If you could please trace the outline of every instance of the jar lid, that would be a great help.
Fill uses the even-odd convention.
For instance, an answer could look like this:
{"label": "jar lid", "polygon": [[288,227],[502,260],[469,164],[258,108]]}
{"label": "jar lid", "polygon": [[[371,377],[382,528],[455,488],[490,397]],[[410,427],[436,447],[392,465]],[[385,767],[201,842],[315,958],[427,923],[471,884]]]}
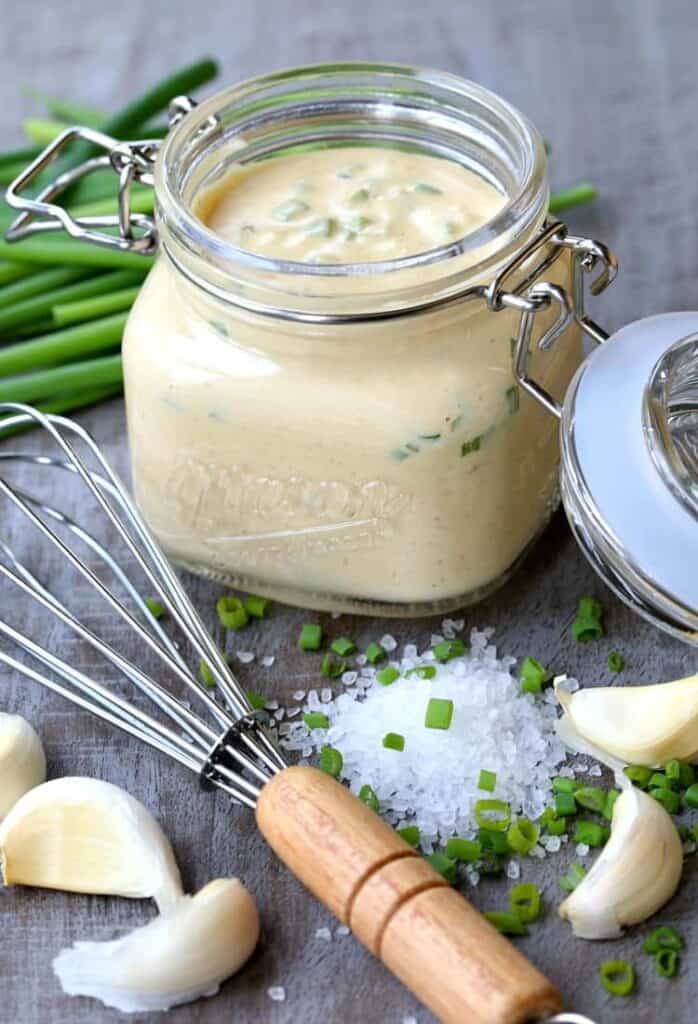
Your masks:
{"label": "jar lid", "polygon": [[561,489],[564,506],[575,537],[594,568],[617,595],[647,619],[679,638],[698,645],[698,311],[657,315],[624,326],[595,351],[580,367],[567,393],[561,418]]}

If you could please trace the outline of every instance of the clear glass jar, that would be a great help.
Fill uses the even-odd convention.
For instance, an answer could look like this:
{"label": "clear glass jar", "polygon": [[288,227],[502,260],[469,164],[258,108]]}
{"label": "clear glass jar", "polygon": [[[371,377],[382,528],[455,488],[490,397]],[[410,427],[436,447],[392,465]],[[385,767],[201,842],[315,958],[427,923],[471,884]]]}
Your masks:
{"label": "clear glass jar", "polygon": [[[558,424],[516,384],[511,355],[522,312],[515,308],[491,308],[484,289],[538,237],[545,223],[548,195],[544,147],[536,130],[521,114],[487,90],[453,76],[394,66],[342,65],[304,68],[259,78],[220,93],[192,111],[168,136],[157,159],[155,182],[161,254],[131,313],[124,337],[125,384],[135,497],[168,555],[178,564],[222,582],[305,607],[407,616],[452,609],[479,599],[504,581],[547,522],[558,501]],[[492,220],[455,243],[407,258],[356,265],[312,265],[265,258],[235,247],[209,231],[194,213],[195,202],[233,166],[317,144],[405,146],[461,162],[501,190],[507,202]],[[562,395],[582,356],[580,331],[573,319],[553,346],[541,350],[536,342],[556,318],[552,307],[536,315],[528,372],[551,394]],[[519,293],[540,277],[573,293],[573,257],[570,250],[548,242],[507,274],[507,289]]]}

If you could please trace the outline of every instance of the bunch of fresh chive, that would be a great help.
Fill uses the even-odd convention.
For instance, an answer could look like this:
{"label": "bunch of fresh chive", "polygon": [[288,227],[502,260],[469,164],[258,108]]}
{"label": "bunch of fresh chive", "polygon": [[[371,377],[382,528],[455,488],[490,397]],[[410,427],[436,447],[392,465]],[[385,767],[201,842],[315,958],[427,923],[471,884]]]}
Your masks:
{"label": "bunch of fresh chive", "polygon": [[[68,413],[122,392],[121,337],[128,312],[152,263],[152,259],[116,249],[103,248],[73,240],[61,232],[38,234],[11,245],[3,237],[16,214],[4,201],[0,206],[0,401],[28,402],[47,412]],[[58,99],[42,96],[49,118],[27,120],[23,126],[32,145],[0,155],[0,186],[8,185],[47,144],[69,125],[87,125],[120,139],[161,137],[164,127],[150,123],[165,111],[173,96],[194,90],[215,78],[218,68],[213,60],[205,59],[177,71],[111,116]],[[93,173],[71,189],[66,204],[75,217],[117,214],[116,176],[109,170]],[[93,153],[86,143],[76,143],[47,172],[51,176],[75,166]],[[153,213],[153,192],[139,184],[133,188],[132,208],[139,213]]]}

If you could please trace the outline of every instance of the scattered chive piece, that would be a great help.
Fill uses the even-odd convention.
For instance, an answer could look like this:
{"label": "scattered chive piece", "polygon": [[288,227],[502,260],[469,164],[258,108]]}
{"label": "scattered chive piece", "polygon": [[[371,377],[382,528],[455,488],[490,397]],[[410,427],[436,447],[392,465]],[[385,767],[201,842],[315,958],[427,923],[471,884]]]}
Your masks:
{"label": "scattered chive piece", "polygon": [[216,609],[221,623],[226,629],[235,630],[239,630],[245,627],[248,622],[248,614],[240,600],[233,596],[224,596],[219,599],[216,605]]}
{"label": "scattered chive piece", "polygon": [[320,712],[307,712],[302,715],[304,723],[312,730],[317,729],[329,729],[329,721],[326,715]]}
{"label": "scattered chive piece", "polygon": [[506,390],[505,395],[509,412],[513,415],[519,411],[520,403],[520,394],[518,385],[514,385]]}
{"label": "scattered chive piece", "polygon": [[158,600],[154,598],[145,598],[144,602],[150,613],[155,619],[161,619],[165,614],[166,610],[163,604]]}
{"label": "scattered chive piece", "polygon": [[364,653],[368,663],[371,664],[375,664],[381,661],[386,657],[386,653],[382,647],[377,643],[371,642],[366,649]]}
{"label": "scattered chive piece", "polygon": [[420,829],[415,825],[410,825],[397,830],[397,833],[411,846],[415,848],[418,846],[421,838]]}
{"label": "scattered chive piece", "polygon": [[427,705],[424,722],[426,728],[432,729],[449,730],[453,715],[454,706],[452,700],[439,698],[431,698]]}
{"label": "scattered chive piece", "polygon": [[613,789],[608,792],[602,813],[603,817],[610,821],[612,820],[614,806],[620,795],[620,790]]}
{"label": "scattered chive piece", "polygon": [[681,788],[686,789],[695,783],[696,779],[696,773],[693,765],[684,762],[680,762],[680,782]]}
{"label": "scattered chive piece", "polygon": [[248,595],[244,600],[243,605],[249,616],[258,619],[263,619],[266,617],[269,604],[268,599],[253,595]]}
{"label": "scattered chive piece", "polygon": [[433,679],[436,675],[436,670],[435,666],[417,666],[405,672],[405,677],[417,676],[422,679]]}
{"label": "scattered chive piece", "polygon": [[386,686],[390,685],[396,681],[400,676],[399,670],[392,666],[388,666],[376,673],[376,679],[381,685]]}
{"label": "scattered chive piece", "polygon": [[574,836],[575,843],[585,844],[590,847],[594,848],[602,846],[607,841],[609,833],[607,828],[587,819],[583,819],[576,822]]}
{"label": "scattered chive piece", "polygon": [[283,222],[287,222],[308,211],[309,207],[307,203],[297,199],[291,199],[274,208],[272,212],[275,219]]}
{"label": "scattered chive piece", "polygon": [[623,655],[617,651],[612,651],[608,657],[608,666],[611,671],[618,673],[624,668],[625,664]]}
{"label": "scattered chive piece", "polygon": [[554,804],[556,812],[559,817],[565,817],[574,815],[578,811],[574,794],[564,792],[555,794],[555,802]]}
{"label": "scattered chive piece", "polygon": [[202,682],[206,687],[211,689],[215,687],[215,679],[211,670],[207,663],[202,659],[199,663],[199,675]]}
{"label": "scattered chive piece", "polygon": [[532,822],[525,818],[521,818],[511,824],[507,833],[507,841],[509,846],[513,851],[522,855],[528,854],[537,843],[540,833],[539,828]]}
{"label": "scattered chive piece", "polygon": [[620,960],[610,960],[603,963],[600,968],[600,980],[604,989],[612,995],[622,997],[630,995],[634,988],[635,982],[635,975],[632,965],[626,961]]}
{"label": "scattered chive piece", "polygon": [[343,757],[339,750],[329,745],[326,745],[321,748],[320,755],[320,769],[335,778],[338,778],[343,766]]}
{"label": "scattered chive piece", "polygon": [[623,771],[633,784],[642,789],[647,789],[652,774],[652,770],[644,766],[638,765],[631,765],[625,767]]}
{"label": "scattered chive piece", "polygon": [[352,654],[356,651],[356,645],[349,638],[341,637],[331,643],[331,650],[339,656],[342,657],[346,657]]}
{"label": "scattered chive piece", "polygon": [[507,830],[511,821],[511,809],[510,805],[500,800],[477,800],[474,806],[474,814],[477,824],[482,828],[495,831],[503,832]]}
{"label": "scattered chive piece", "polygon": [[589,183],[584,182],[565,189],[559,190],[551,194],[549,204],[549,212],[555,214],[559,213],[569,208],[590,202],[597,198],[598,192],[595,186]]}
{"label": "scattered chive piece", "polygon": [[370,195],[368,188],[360,188],[353,193],[349,198],[349,202],[353,204],[363,202],[369,199]]}
{"label": "scattered chive piece", "polygon": [[518,916],[522,922],[527,923],[537,920],[541,912],[541,891],[533,882],[523,882],[515,886],[509,896],[511,911]]}
{"label": "scattered chive piece", "polygon": [[414,187],[413,191],[424,194],[443,194],[442,189],[430,184],[419,182]]}
{"label": "scattered chive piece", "polygon": [[333,235],[337,227],[337,221],[333,218],[321,218],[314,223],[308,230],[308,234],[313,236],[330,237]]}
{"label": "scattered chive piece", "polygon": [[322,641],[322,629],[320,625],[314,624],[305,624],[302,628],[298,641],[299,648],[304,651],[316,651],[320,649]]}
{"label": "scattered chive piece", "polygon": [[583,786],[577,789],[574,794],[576,802],[581,806],[588,810],[598,813],[602,813],[606,803],[606,792],[599,787]]}
{"label": "scattered chive piece", "polygon": [[474,863],[480,859],[482,854],[482,845],[479,841],[458,837],[452,837],[447,841],[446,848],[446,855],[450,858],[457,861],[462,861],[466,863]]}
{"label": "scattered chive piece", "polygon": [[358,233],[371,224],[371,219],[362,215],[360,215],[353,218],[347,225],[348,230],[353,233]]}
{"label": "scattered chive piece", "polygon": [[649,789],[658,788],[673,788],[672,782],[666,777],[664,773],[659,771],[652,774],[649,780],[648,787]]}
{"label": "scattered chive piece", "polygon": [[448,640],[439,643],[433,648],[433,652],[437,660],[445,663],[457,657],[463,656],[469,648],[462,640]]}
{"label": "scattered chive piece", "polygon": [[478,832],[478,837],[483,849],[496,855],[505,855],[510,852],[505,831],[496,831],[489,827],[481,827]]}
{"label": "scattered chive piece", "polygon": [[694,784],[689,786],[684,794],[684,800],[687,806],[692,809],[698,809],[698,784]]}
{"label": "scattered chive piece", "polygon": [[479,863],[477,869],[481,877],[498,877],[502,875],[504,871],[503,863],[501,858],[495,855],[486,855]]}
{"label": "scattered chive piece", "polygon": [[650,955],[654,955],[663,949],[672,950],[678,952],[682,951],[684,947],[684,941],[676,930],[667,926],[661,926],[653,931],[643,942],[643,950]]}
{"label": "scattered chive piece", "polygon": [[359,789],[359,799],[375,812],[379,812],[379,802],[376,794],[372,787],[366,784]]}
{"label": "scattered chive piece", "polygon": [[527,657],[522,664],[519,677],[521,681],[521,691],[527,693],[538,694],[542,692],[543,685],[550,676],[548,670],[535,659]]}
{"label": "scattered chive piece", "polygon": [[668,978],[674,977],[678,972],[680,961],[679,955],[675,950],[669,949],[660,949],[655,958],[655,963],[660,976]]}
{"label": "scattered chive piece", "polygon": [[506,911],[489,911],[484,913],[484,916],[501,934],[513,936],[523,936],[528,934],[528,930],[518,914]]}
{"label": "scattered chive piece", "polygon": [[556,793],[574,793],[577,787],[577,785],[574,779],[559,776],[553,779],[553,791]]}
{"label": "scattered chive piece", "polygon": [[426,857],[426,859],[438,873],[444,877],[450,884],[455,884],[457,877],[457,863],[446,855],[437,851]]}
{"label": "scattered chive piece", "polygon": [[664,806],[669,814],[676,814],[680,811],[681,801],[678,793],[668,788],[651,788],[649,792],[652,797]]}
{"label": "scattered chive piece", "polygon": [[603,610],[601,604],[593,598],[583,597],[579,602],[578,610],[576,618],[572,625],[572,632],[574,639],[581,643],[586,643],[600,638],[604,632],[601,620]]}
{"label": "scattered chive piece", "polygon": [[567,892],[573,892],[587,874],[586,869],[581,865],[577,863],[572,863],[568,874],[559,878],[559,884],[562,889]]}
{"label": "scattered chive piece", "polygon": [[260,694],[253,691],[247,691],[246,695],[254,711],[263,710],[266,708],[267,698]]}
{"label": "scattered chive piece", "polygon": [[405,745],[405,738],[400,734],[389,732],[383,737],[382,744],[384,748],[403,752]]}
{"label": "scattered chive piece", "polygon": [[322,674],[329,678],[339,678],[346,671],[347,665],[346,661],[342,659],[338,661],[328,652],[323,659],[321,667]]}
{"label": "scattered chive piece", "polygon": [[567,833],[567,823],[564,817],[553,821],[548,822],[546,826],[546,830],[550,836],[561,836]]}
{"label": "scattered chive piece", "polygon": [[462,443],[461,450],[461,457],[463,457],[480,450],[482,439],[481,435]]}
{"label": "scattered chive piece", "polygon": [[478,789],[488,792],[494,792],[497,778],[496,774],[497,773],[482,769],[479,774],[478,785]]}

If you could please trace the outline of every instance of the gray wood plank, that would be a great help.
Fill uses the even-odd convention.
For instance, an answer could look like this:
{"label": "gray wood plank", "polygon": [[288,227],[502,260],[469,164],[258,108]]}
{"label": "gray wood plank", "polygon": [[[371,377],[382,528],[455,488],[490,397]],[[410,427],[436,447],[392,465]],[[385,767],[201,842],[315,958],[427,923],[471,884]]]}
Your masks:
{"label": "gray wood plank", "polygon": [[[601,186],[601,202],[569,218],[574,227],[602,237],[614,247],[623,265],[619,281],[597,306],[598,318],[612,327],[653,312],[695,307],[698,275],[698,134],[695,130],[697,13],[693,1],[591,0],[580,6],[545,0],[501,0],[497,4],[369,0],[320,5],[308,0],[239,4],[211,0],[202,7],[179,0],[97,2],[25,0],[24,4],[4,4],[0,54],[4,100],[0,119],[7,148],[19,140],[18,124],[35,106],[19,89],[20,84],[111,108],[178,64],[209,51],[222,57],[224,82],[304,61],[383,59],[442,67],[489,84],[528,113],[552,142],[552,179],[559,186],[587,176]],[[265,936],[253,961],[213,999],[173,1011],[172,1021],[190,1024],[226,1021],[397,1023],[409,1014],[426,1024],[430,1016],[350,937],[323,944],[314,931],[330,919],[275,860],[257,834],[250,814],[200,792],[194,777],[5,671],[0,678],[0,707],[23,712],[37,723],[46,742],[51,775],[88,774],[123,785],[154,810],[174,843],[187,885],[194,889],[216,875],[239,874],[254,891],[262,913]],[[577,674],[584,683],[607,682],[606,655],[613,646],[627,653],[626,679],[647,682],[695,671],[695,653],[649,628],[603,591],[570,538],[559,515],[525,567],[502,593],[467,613],[467,625],[494,625],[501,649],[521,657],[532,653],[557,670]],[[62,995],[49,967],[55,952],[76,939],[105,938],[148,919],[153,910],[140,903],[19,890],[0,892],[0,1021],[51,1024],[117,1021],[119,1014]],[[549,913],[521,947],[565,990],[569,1006],[604,1022],[648,1024],[662,1017],[692,1021],[698,993],[698,975],[689,952],[679,982],[664,982],[640,952],[637,932],[612,946],[575,942],[553,912],[564,857],[525,866],[525,876],[543,885]],[[317,661],[296,653],[294,641],[304,613],[276,607],[271,623],[245,634],[244,646],[278,656],[272,669],[242,665],[240,675],[250,687],[281,699],[313,679]],[[574,647],[567,631],[581,593],[596,593],[608,609],[608,640],[592,649]],[[346,616],[337,622],[322,616],[330,635],[350,632],[365,642],[384,631],[425,643],[437,621],[375,623]],[[597,965],[610,956],[629,957],[639,970],[639,996],[634,1000],[609,1002],[597,984]],[[120,467],[127,468],[121,404],[116,402],[82,417]],[[697,886],[696,861],[688,860],[683,888],[662,917],[677,925],[694,949],[698,932],[692,909]],[[203,581],[190,579],[191,592],[211,623],[217,590]],[[480,907],[500,905],[506,887],[490,883],[469,894]],[[7,612],[34,625],[35,613],[22,602],[7,602]],[[272,1004],[265,992],[272,983],[287,986],[287,1002]],[[26,550],[32,539],[10,523],[11,541]],[[133,639],[114,627],[113,639],[134,655]],[[70,652],[83,667],[91,666],[90,654],[78,645]],[[46,557],[38,571],[60,575],[59,565]],[[52,628],[46,640],[58,645],[61,636]]]}

